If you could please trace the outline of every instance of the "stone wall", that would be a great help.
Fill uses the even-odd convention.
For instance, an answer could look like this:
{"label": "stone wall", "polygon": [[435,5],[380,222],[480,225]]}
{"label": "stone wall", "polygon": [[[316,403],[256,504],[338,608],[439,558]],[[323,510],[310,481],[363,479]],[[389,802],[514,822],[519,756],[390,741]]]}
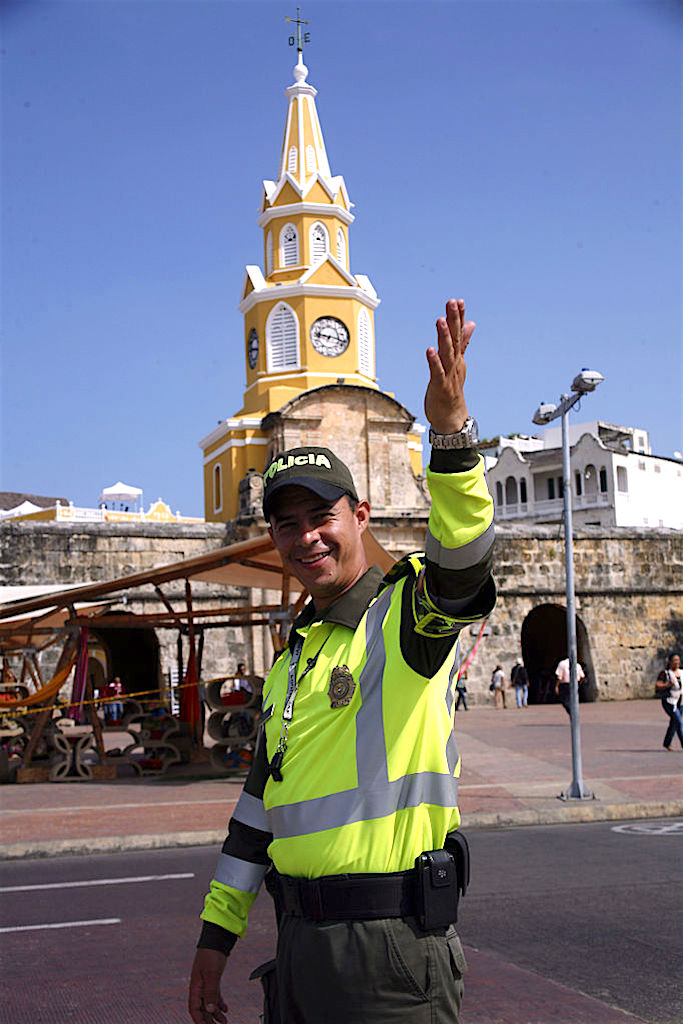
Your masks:
{"label": "stone wall", "polygon": [[[577,531],[574,542],[575,584],[579,625],[579,657],[589,670],[589,696],[612,699],[647,696],[668,651],[683,648],[682,535],[673,531],[597,529]],[[264,522],[253,516],[230,524],[166,525],[0,523],[0,584],[70,584],[104,580],[191,557],[260,532]],[[526,528],[499,525],[495,561],[499,599],[468,675],[469,696],[475,704],[489,701],[488,682],[495,664],[502,664],[507,674],[516,656],[524,649],[525,661],[553,661],[564,642],[561,632],[565,606],[564,545],[557,527]],[[267,631],[261,627],[206,630],[203,677],[231,673],[240,659],[258,673],[268,668],[272,654]],[[376,537],[394,556],[423,548],[427,519],[425,511],[412,515],[373,517],[371,527]],[[260,604],[273,595],[193,583],[193,596],[198,607],[242,600]],[[162,672],[176,664],[176,631],[159,629]],[[130,594],[126,609],[135,613],[160,609],[151,587]],[[163,588],[172,603],[184,601],[182,580]],[[478,626],[464,631],[462,643],[466,649],[474,641]]]}

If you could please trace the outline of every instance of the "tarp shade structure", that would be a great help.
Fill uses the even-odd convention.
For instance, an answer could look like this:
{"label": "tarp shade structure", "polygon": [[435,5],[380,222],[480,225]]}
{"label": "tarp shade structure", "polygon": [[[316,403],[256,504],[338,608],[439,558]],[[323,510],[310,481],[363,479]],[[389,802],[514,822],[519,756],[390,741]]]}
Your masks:
{"label": "tarp shade structure", "polygon": [[[71,616],[71,607],[41,609],[21,615],[16,614],[5,617],[0,612],[0,652],[7,654],[31,646],[40,651],[54,642],[54,634],[62,630]],[[81,602],[73,604],[73,608],[80,617],[94,617],[108,607],[111,602]],[[15,592],[26,589],[39,590],[41,588],[0,587],[0,600],[6,591]],[[49,588],[50,594],[55,593],[55,588]]]}
{"label": "tarp shade structure", "polygon": [[142,496],[143,491],[139,488],[125,484],[121,480],[109,487],[104,488],[99,498],[99,502],[114,501],[129,501],[134,502]]}

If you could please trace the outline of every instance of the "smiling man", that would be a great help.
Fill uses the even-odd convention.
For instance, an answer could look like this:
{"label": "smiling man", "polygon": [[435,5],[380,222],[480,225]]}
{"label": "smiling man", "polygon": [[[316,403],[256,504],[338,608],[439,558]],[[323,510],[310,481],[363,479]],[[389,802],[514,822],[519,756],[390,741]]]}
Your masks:
{"label": "smiling man", "polygon": [[246,932],[248,914],[265,875],[278,913],[277,958],[267,978],[266,1023],[333,1024],[370,1020],[376,1024],[458,1024],[465,960],[453,925],[468,873],[466,844],[458,840],[457,782],[461,769],[453,730],[459,631],[490,613],[496,600],[492,576],[493,508],[464,395],[465,355],[475,324],[465,320],[464,301],[450,299],[437,323],[437,348],[427,348],[429,379],[425,400],[432,449],[427,476],[432,500],[425,552],[405,557],[385,578],[376,566],[368,567],[362,539],[370,518],[369,502],[359,499],[350,471],[328,448],[302,447],[278,454],[264,474],[264,515],[285,567],[305,586],[312,598],[293,624],[287,648],[274,664],[264,686],[263,714],[253,765],[234,813],[202,915],[204,921],[190,980],[189,1011],[195,1024],[227,1021],[227,1008],[220,993],[220,977],[235,940]]}

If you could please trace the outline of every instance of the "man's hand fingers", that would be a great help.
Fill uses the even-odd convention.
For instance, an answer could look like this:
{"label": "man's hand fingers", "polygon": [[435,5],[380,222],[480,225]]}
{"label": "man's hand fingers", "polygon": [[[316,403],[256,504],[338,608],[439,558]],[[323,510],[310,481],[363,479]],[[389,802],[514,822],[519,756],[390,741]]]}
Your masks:
{"label": "man's hand fingers", "polygon": [[445,317],[439,317],[436,322],[438,353],[445,374],[448,375],[451,371],[454,365],[457,354],[457,349],[453,342],[451,326]]}
{"label": "man's hand fingers", "polygon": [[446,317],[453,342],[456,347],[458,346],[464,321],[465,305],[464,300],[460,299],[450,299],[446,304]]}
{"label": "man's hand fingers", "polygon": [[476,323],[473,321],[467,321],[463,326],[462,331],[461,350],[461,354],[464,355],[466,351],[474,331],[476,327]]}

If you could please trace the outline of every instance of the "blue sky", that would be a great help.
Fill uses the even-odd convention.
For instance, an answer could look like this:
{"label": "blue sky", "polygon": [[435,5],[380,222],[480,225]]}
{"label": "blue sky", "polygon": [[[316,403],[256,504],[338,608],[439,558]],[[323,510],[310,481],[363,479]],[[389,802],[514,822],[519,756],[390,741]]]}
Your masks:
{"label": "blue sky", "polygon": [[[541,400],[556,401],[581,366],[599,369],[606,382],[571,416],[646,427],[658,455],[681,449],[681,8],[676,2],[603,0],[446,0],[431,2],[313,0],[302,8],[312,39],[305,52],[333,173],[343,174],[355,209],[350,241],[351,271],[369,275],[383,302],[375,315],[379,382],[424,422],[425,349],[447,296],[463,295],[478,326],[470,350],[467,399],[483,435],[532,431],[531,414]],[[256,223],[262,180],[276,174],[295,51],[286,45],[295,4],[249,0],[4,0],[2,11],[2,489],[66,496],[78,504],[94,505],[102,488],[120,479],[143,488],[146,502],[160,495],[187,515],[203,512],[200,438],[241,407],[245,373],[239,296],[246,263],[261,263],[262,234]]]}

